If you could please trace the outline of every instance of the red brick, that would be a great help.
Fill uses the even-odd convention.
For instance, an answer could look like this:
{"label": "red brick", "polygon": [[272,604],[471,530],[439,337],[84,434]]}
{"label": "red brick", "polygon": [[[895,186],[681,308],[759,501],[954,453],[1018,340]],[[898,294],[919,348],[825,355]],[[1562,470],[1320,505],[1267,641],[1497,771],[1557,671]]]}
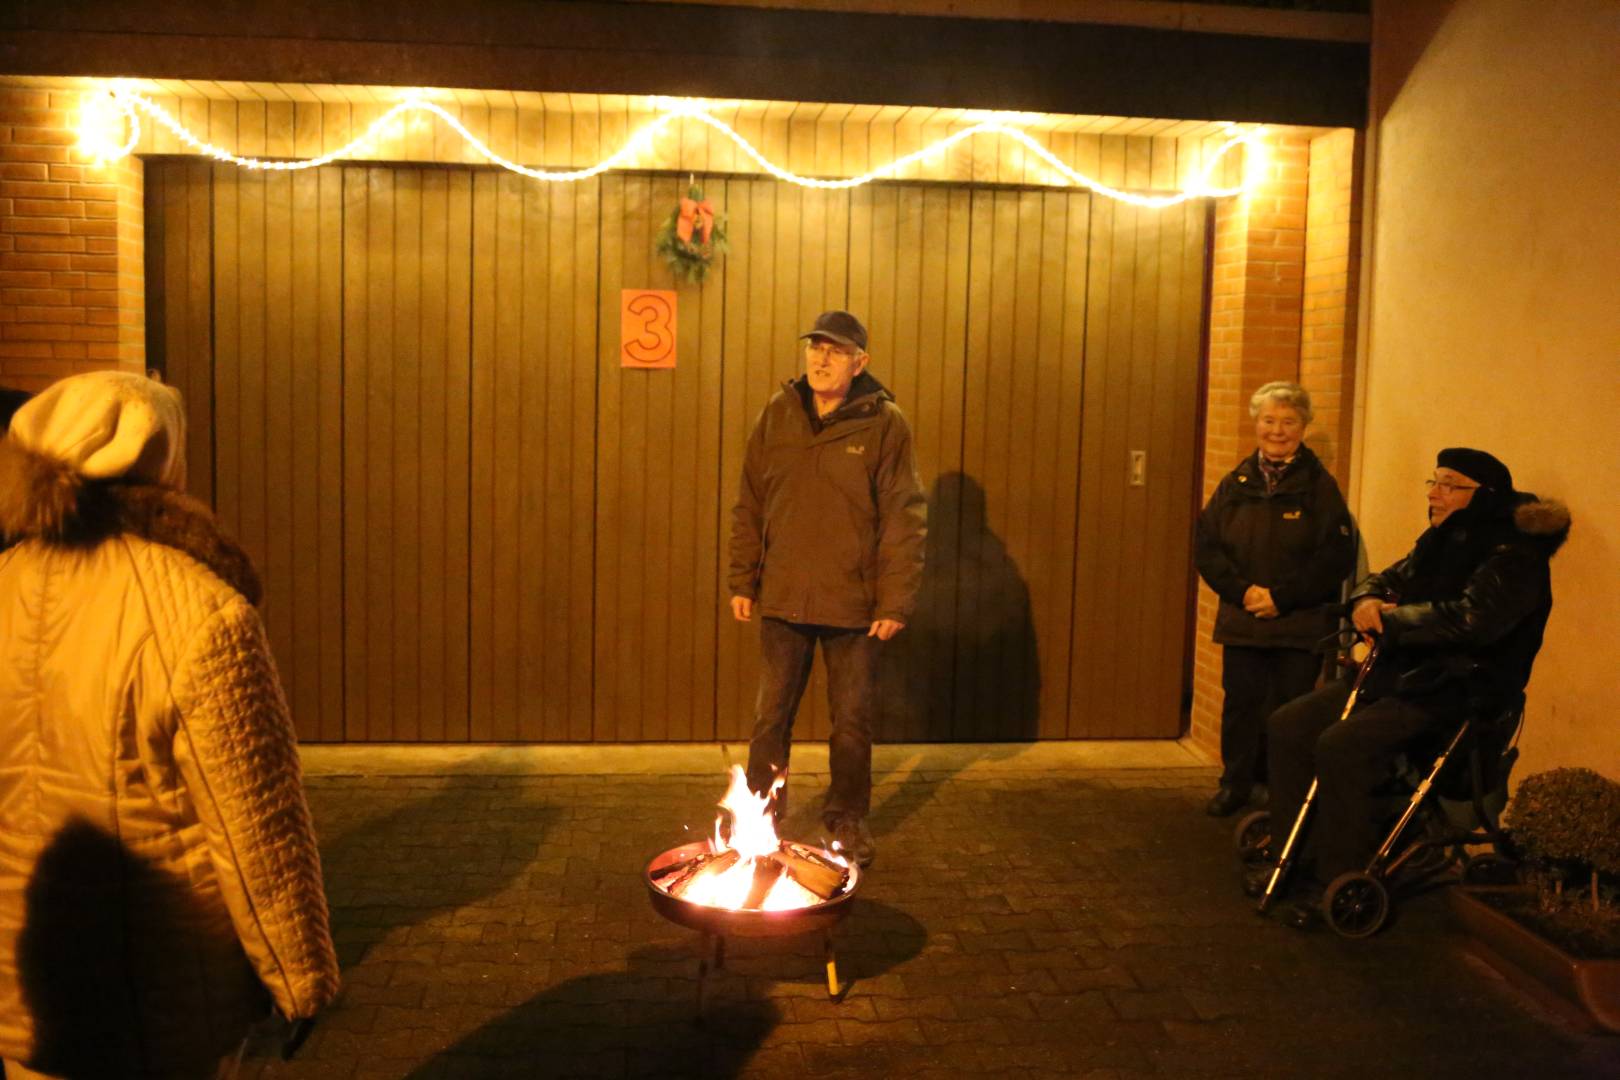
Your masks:
{"label": "red brick", "polygon": [[14,233],[59,234],[66,234],[70,232],[69,222],[66,218],[44,217],[20,217],[9,216],[0,218],[0,232]]}
{"label": "red brick", "polygon": [[11,179],[0,181],[0,196],[22,199],[41,199],[60,200],[69,198],[70,188],[69,184],[39,180],[22,180]]}
{"label": "red brick", "polygon": [[0,270],[65,270],[70,268],[69,262],[70,256],[65,253],[38,253],[13,251],[0,254]]}
{"label": "red brick", "polygon": [[49,163],[68,162],[70,151],[64,147],[43,147],[10,145],[8,139],[0,139],[0,161],[15,161],[37,163]]}
{"label": "red brick", "polygon": [[[16,316],[15,321],[20,322],[45,323],[83,323],[87,321],[85,309],[78,307],[40,307],[19,306],[9,309]],[[8,310],[0,307],[0,317]]]}
{"label": "red brick", "polygon": [[86,200],[88,202],[113,202],[119,199],[121,193],[118,185],[110,183],[76,183],[71,185],[67,193],[69,197]]}
{"label": "red brick", "polygon": [[17,198],[14,202],[14,213],[20,217],[83,217],[86,205],[83,201],[55,198],[45,199],[25,198]]}
{"label": "red brick", "polygon": [[49,107],[51,94],[48,90],[43,89],[16,87],[0,87],[0,123],[12,122],[3,118],[10,109],[41,109]]}
{"label": "red brick", "polygon": [[64,306],[73,302],[71,293],[66,290],[55,290],[48,288],[0,288],[0,304],[28,304],[58,306]]}
{"label": "red brick", "polygon": [[72,335],[68,326],[63,326],[32,323],[0,323],[0,336],[10,340],[55,341],[54,340],[70,340]]}
{"label": "red brick", "polygon": [[9,181],[45,181],[50,179],[49,172],[50,167],[46,163],[25,161],[0,162],[0,178]]}
{"label": "red brick", "polygon": [[12,142],[18,146],[64,148],[76,145],[78,141],[77,133],[62,127],[17,125],[12,128]]}
{"label": "red brick", "polygon": [[[28,253],[72,253],[84,250],[85,240],[81,238],[62,235],[15,235],[16,251]],[[0,228],[4,228],[4,223],[0,221]]]}
{"label": "red brick", "polygon": [[16,269],[2,269],[0,273],[0,287],[15,289],[30,289],[49,288],[52,283],[50,273],[44,271]]}

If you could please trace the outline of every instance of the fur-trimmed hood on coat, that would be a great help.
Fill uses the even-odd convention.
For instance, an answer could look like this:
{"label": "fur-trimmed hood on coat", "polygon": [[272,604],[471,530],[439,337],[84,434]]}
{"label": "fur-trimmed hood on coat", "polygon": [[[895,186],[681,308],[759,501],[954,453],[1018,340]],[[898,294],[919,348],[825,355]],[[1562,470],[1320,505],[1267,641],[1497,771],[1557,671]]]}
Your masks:
{"label": "fur-trimmed hood on coat", "polygon": [[49,544],[77,547],[91,546],[115,535],[128,534],[184,552],[201,563],[256,606],[263,593],[257,573],[243,549],[221,531],[208,508],[197,500],[162,485],[114,481],[88,481],[62,462],[28,449],[10,437],[0,440],[0,548],[34,536]]}
{"label": "fur-trimmed hood on coat", "polygon": [[1549,558],[1559,550],[1567,539],[1572,523],[1571,512],[1562,501],[1550,498],[1542,499],[1528,493],[1518,493],[1519,501],[1513,506],[1512,517],[1514,528]]}

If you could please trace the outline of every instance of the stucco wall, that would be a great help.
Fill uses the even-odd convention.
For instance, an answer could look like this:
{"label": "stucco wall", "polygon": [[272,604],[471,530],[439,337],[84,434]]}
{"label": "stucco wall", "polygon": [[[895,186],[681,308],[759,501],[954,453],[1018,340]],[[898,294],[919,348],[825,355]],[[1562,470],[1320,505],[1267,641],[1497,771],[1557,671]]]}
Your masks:
{"label": "stucco wall", "polygon": [[1518,487],[1564,498],[1576,518],[1572,538],[1554,562],[1555,609],[1531,685],[1520,777],[1544,768],[1582,763],[1620,779],[1620,149],[1620,95],[1616,94],[1614,59],[1620,52],[1620,7],[1609,0],[1561,0],[1556,5],[1513,0],[1393,0],[1375,5],[1370,296],[1354,497],[1373,565],[1382,566],[1403,554],[1424,525],[1422,483],[1440,447],[1461,444],[1488,448],[1511,466]]}

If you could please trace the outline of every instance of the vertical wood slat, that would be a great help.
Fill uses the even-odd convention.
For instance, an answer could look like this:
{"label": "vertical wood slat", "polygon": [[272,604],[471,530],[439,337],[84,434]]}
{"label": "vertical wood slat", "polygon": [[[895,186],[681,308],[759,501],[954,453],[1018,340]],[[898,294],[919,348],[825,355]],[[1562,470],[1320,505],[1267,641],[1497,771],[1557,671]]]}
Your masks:
{"label": "vertical wood slat", "polygon": [[[748,405],[750,386],[748,361],[751,320],[728,318],[724,323],[722,346],[727,361],[721,369],[720,386],[718,508],[716,513],[718,601],[728,605],[728,546],[731,529],[731,510],[736,498],[746,441],[758,413]],[[746,738],[752,726],[753,678],[749,664],[758,624],[741,624],[724,611],[716,631],[715,738],[724,741]],[[724,309],[729,312],[752,311],[758,266],[754,223],[754,181],[732,179],[726,182],[726,203],[731,251],[727,256],[724,283]]]}
{"label": "vertical wood slat", "polygon": [[344,253],[342,259],[343,396],[342,425],[343,516],[344,740],[364,740],[367,735],[367,625],[369,608],[366,599],[366,547],[374,538],[366,520],[367,460],[365,432],[368,419],[368,395],[365,384],[370,323],[365,296],[370,258],[367,238],[370,203],[364,170],[351,168],[342,171]]}
{"label": "vertical wood slat", "polygon": [[492,459],[494,452],[494,358],[497,298],[494,294],[496,241],[499,224],[495,210],[498,178],[490,172],[473,173],[471,196],[471,277],[480,286],[474,289],[470,306],[469,387],[468,515],[469,558],[468,711],[469,739],[482,742],[494,738],[494,598],[498,586],[493,557],[494,540]]}
{"label": "vertical wood slat", "polygon": [[[252,412],[261,418],[257,445],[243,445],[244,457],[260,461],[260,482],[244,495],[257,504],[257,515],[263,523],[263,570],[265,598],[262,608],[272,649],[277,657],[291,659],[297,639],[293,632],[297,621],[294,585],[294,518],[289,508],[297,493],[292,452],[265,453],[268,447],[292,449],[294,430],[293,372],[294,276],[293,177],[287,173],[271,174],[264,176],[261,242],[264,288],[262,351],[254,363],[259,372]],[[306,663],[287,663],[281,665],[284,688],[290,701],[305,706],[294,713],[295,723],[308,723],[303,717],[312,696]],[[253,438],[253,432],[244,430],[244,440]],[[273,120],[282,110],[269,110]],[[287,114],[290,141],[290,109]]]}
{"label": "vertical wood slat", "polygon": [[364,241],[369,255],[366,276],[356,301],[365,305],[368,318],[364,377],[358,380],[367,399],[367,419],[362,439],[351,439],[345,453],[352,453],[363,440],[366,470],[362,483],[350,490],[349,500],[360,494],[365,507],[359,524],[369,533],[359,584],[367,607],[364,730],[366,740],[392,740],[395,736],[394,626],[398,620],[392,556],[395,498],[393,479],[394,419],[392,407],[397,381],[394,353],[396,345],[395,309],[397,268],[395,260],[396,170],[376,165],[364,170],[368,215]]}

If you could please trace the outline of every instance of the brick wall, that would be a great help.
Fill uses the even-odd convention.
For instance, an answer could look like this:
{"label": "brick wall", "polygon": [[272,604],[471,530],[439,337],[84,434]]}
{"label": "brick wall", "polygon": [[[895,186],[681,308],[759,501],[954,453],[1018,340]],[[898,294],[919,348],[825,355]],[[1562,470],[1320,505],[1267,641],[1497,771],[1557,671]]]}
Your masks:
{"label": "brick wall", "polygon": [[1311,140],[1305,264],[1304,319],[1298,381],[1311,392],[1316,420],[1307,442],[1337,477],[1342,490],[1348,491],[1356,342],[1356,309],[1360,259],[1360,225],[1361,141],[1352,129],[1340,129]]}
{"label": "brick wall", "polygon": [[0,384],[34,390],[75,371],[119,366],[140,370],[144,363],[144,295],[141,161],[131,157],[108,167],[87,163],[75,149],[80,93],[0,86]]}
{"label": "brick wall", "polygon": [[[1280,379],[1297,380],[1311,392],[1317,418],[1307,441],[1346,484],[1354,370],[1360,140],[1352,130],[1340,129],[1311,139],[1301,136],[1273,137],[1265,181],[1247,197],[1225,200],[1217,209],[1211,292],[1209,371],[1202,493],[1206,502],[1221,479],[1255,445],[1248,399],[1263,382]],[[1188,737],[1194,746],[1218,760],[1221,706],[1221,651],[1210,639],[1218,600],[1201,581],[1198,588],[1192,712]]]}

